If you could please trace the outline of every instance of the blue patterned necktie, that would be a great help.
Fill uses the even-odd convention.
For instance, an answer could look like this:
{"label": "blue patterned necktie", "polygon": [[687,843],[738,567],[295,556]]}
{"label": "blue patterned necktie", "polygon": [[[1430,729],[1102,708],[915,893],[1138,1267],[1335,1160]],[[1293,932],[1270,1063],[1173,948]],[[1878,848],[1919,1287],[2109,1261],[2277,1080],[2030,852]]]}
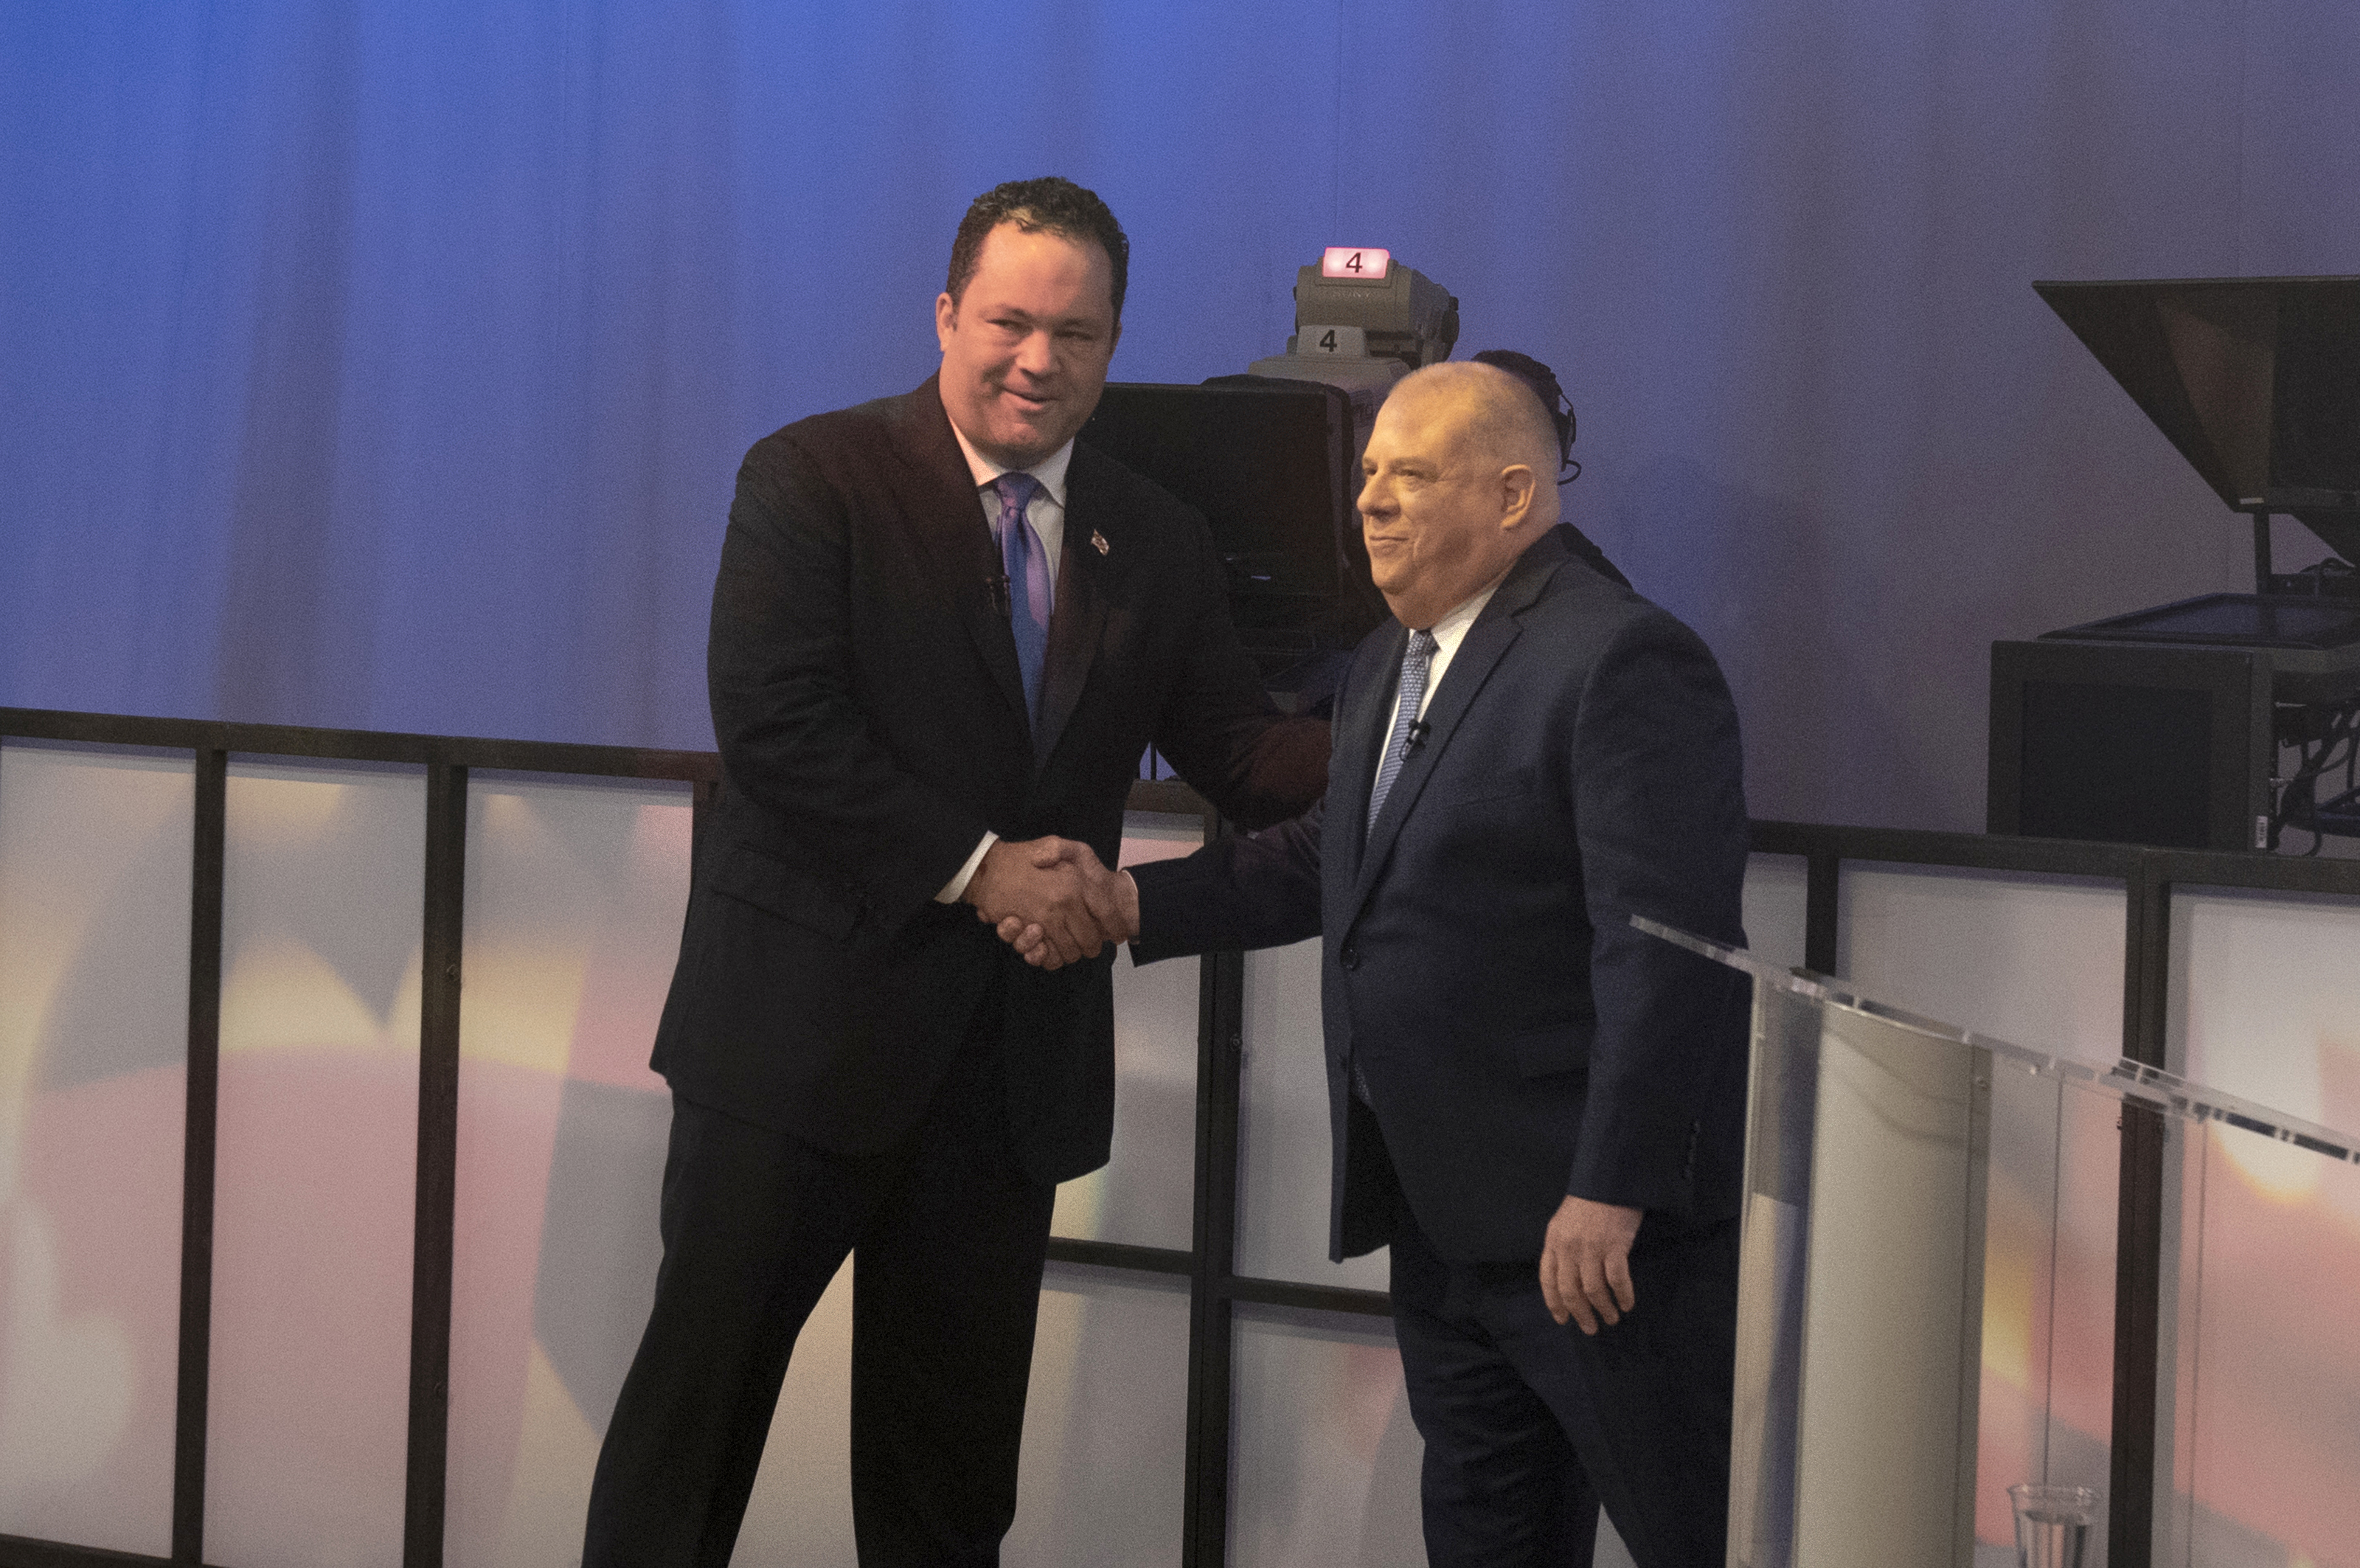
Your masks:
{"label": "blue patterned necktie", "polygon": [[1404,651],[1399,682],[1399,708],[1380,764],[1368,811],[1368,827],[1371,828],[1406,759],[1426,686],[1431,657],[1438,644],[1430,630],[1413,630]]}
{"label": "blue patterned necktie", "polygon": [[993,526],[1009,588],[1011,628],[1016,644],[1028,716],[1037,715],[1053,596],[1045,551],[1026,512],[1040,482],[1029,473],[1009,472],[992,481],[1000,498],[1000,511]]}

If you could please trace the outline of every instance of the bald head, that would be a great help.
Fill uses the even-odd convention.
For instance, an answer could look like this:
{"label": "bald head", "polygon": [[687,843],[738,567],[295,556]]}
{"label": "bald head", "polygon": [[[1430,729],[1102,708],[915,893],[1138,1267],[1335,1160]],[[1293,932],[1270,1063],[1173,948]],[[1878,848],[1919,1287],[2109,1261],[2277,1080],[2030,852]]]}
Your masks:
{"label": "bald head", "polygon": [[1553,424],[1533,389],[1520,378],[1491,366],[1470,361],[1444,362],[1415,372],[1396,386],[1392,397],[1433,398],[1459,426],[1456,437],[1469,452],[1502,469],[1519,466],[1529,470],[1535,479],[1535,510],[1545,515],[1544,527],[1557,521],[1557,499],[1554,486],[1541,481],[1556,473],[1560,451]]}
{"label": "bald head", "polygon": [[1521,379],[1490,366],[1455,361],[1418,370],[1398,383],[1378,414],[1363,462],[1364,486],[1359,501],[1374,582],[1399,620],[1412,628],[1425,628],[1503,576],[1524,549],[1557,521],[1557,488],[1544,477],[1555,474],[1557,449],[1554,433],[1537,398]]}

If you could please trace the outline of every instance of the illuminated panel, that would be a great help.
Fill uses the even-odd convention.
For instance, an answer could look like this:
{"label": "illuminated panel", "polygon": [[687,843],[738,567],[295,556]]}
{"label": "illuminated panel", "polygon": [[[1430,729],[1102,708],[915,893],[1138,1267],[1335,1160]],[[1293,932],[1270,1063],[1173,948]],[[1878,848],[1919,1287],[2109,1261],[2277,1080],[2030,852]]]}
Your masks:
{"label": "illuminated panel", "polygon": [[[1360,1568],[1421,1568],[1426,1563],[1419,1497],[1423,1444],[1412,1421],[1390,1321],[1256,1306],[1240,1306],[1235,1321],[1235,1402],[1228,1561],[1236,1568],[1322,1568],[1347,1563]],[[1633,1568],[1631,1556],[1610,1523],[1601,1516],[1592,1568]]]}
{"label": "illuminated panel", "polygon": [[1044,1282],[1021,1455],[1019,1508],[1003,1555],[1010,1563],[1105,1565],[1109,1568],[1176,1568],[1181,1561],[1185,1474],[1189,1299],[1185,1279],[1051,1265]]}
{"label": "illuminated panel", "polygon": [[421,769],[239,764],[229,776],[206,1557],[246,1568],[391,1568],[402,1556],[415,1170],[425,792]]}
{"label": "illuminated panel", "polygon": [[2217,1123],[2188,1133],[2196,1153],[2183,1163],[2174,1408],[2171,1546],[2158,1561],[2199,1565],[2267,1562],[2348,1568],[2360,1561],[2360,1361],[2349,1330],[2352,1302],[2360,1288],[2360,1167],[2327,1159],[2259,1134]]}
{"label": "illuminated panel", "polygon": [[[2110,1486],[2115,1239],[2119,1198],[2120,1102],[2110,1095],[2066,1086],[2004,1063],[1993,1074],[1990,1103],[1975,1499],[1976,1534],[1983,1551],[2013,1552],[2013,1508],[2005,1488],[2019,1482]],[[2092,1560],[2103,1561],[2105,1525],[2099,1521]]]}
{"label": "illuminated panel", "polygon": [[1749,857],[1743,893],[1742,917],[1750,951],[1765,960],[1789,969],[1804,964],[1808,912],[1808,864],[1802,856],[1755,854]]}
{"label": "illuminated panel", "polygon": [[1380,1290],[1386,1288],[1388,1262],[1385,1249],[1338,1266],[1328,1262],[1331,1141],[1319,993],[1320,943],[1316,938],[1291,947],[1246,954],[1244,971],[1244,1060],[1240,1080],[1238,1270],[1241,1275]]}
{"label": "illuminated panel", "polygon": [[[1200,964],[1195,959],[1176,959],[1139,967],[1121,950],[1113,964],[1117,1077],[1112,1155],[1108,1167],[1059,1186],[1052,1227],[1056,1235],[1185,1250],[1192,1239],[1198,1011]],[[1125,865],[1188,854],[1202,844],[1202,818],[1195,815],[1128,814],[1120,861]]]}
{"label": "illuminated panel", "polygon": [[[2350,1332],[2352,1302],[2360,1297],[2360,1168],[2216,1123],[2191,1135],[2175,1215],[2180,1242],[2173,1406],[2173,1556],[2158,1561],[2360,1563],[2360,1354]],[[2178,888],[2173,895],[2169,1041],[2191,1078],[2311,1122],[2360,1134],[2360,1012],[2352,956],[2360,949],[2360,900]]]}
{"label": "illuminated panel", "polygon": [[850,1508],[849,1439],[852,1264],[847,1260],[817,1303],[796,1341],[738,1541],[735,1561],[750,1563],[853,1563],[856,1560]]}
{"label": "illuminated panel", "polygon": [[595,1453],[646,1320],[661,1252],[656,1213],[672,1107],[666,1088],[645,1066],[677,951],[688,885],[692,811],[688,785],[474,774],[469,789],[446,1545],[453,1568],[563,1568],[577,1560]]}
{"label": "illuminated panel", "polygon": [[1240,1305],[1235,1320],[1235,1389],[1229,1561],[1238,1568],[1277,1568],[1347,1563],[1372,1568],[1417,1568],[1426,1562],[1418,1500],[1422,1443],[1412,1422],[1391,1324],[1387,1320]]}
{"label": "illuminated panel", "polygon": [[2103,1065],[2121,1056],[2125,901],[2120,883],[1939,869],[1846,864],[1840,889],[1839,973],[1871,992],[1933,1018],[2033,1048]]}
{"label": "illuminated panel", "polygon": [[[1179,1562],[1185,1469],[1188,1301],[1185,1281],[1051,1264],[1044,1278],[1021,1455],[1019,1508],[1004,1557],[1012,1563],[1170,1564]],[[852,1265],[846,1265],[815,1308],[796,1344],[736,1550],[738,1562],[850,1563],[855,1558],[849,1497],[849,1368]]]}
{"label": "illuminated panel", "polygon": [[[2021,1480],[2109,1486],[2115,1232],[2119,1194],[2115,1112],[2108,1102],[2005,1077],[1995,1080],[1987,1206],[1983,1361],[1979,1394],[1976,1535],[1986,1549],[2013,1542],[2012,1509],[2005,1487]],[[2118,883],[1968,871],[1847,863],[1840,889],[1839,973],[1868,991],[1930,1017],[2037,1049],[2104,1064],[2120,1057],[2125,902]]]}
{"label": "illuminated panel", "polygon": [[0,1532],[162,1557],[169,1549],[184,1113],[194,770],[189,758],[9,743],[0,746]]}
{"label": "illuminated panel", "polygon": [[1328,247],[1323,253],[1321,274],[1323,278],[1366,281],[1382,280],[1388,276],[1390,265],[1390,251],[1384,248],[1359,247]]}

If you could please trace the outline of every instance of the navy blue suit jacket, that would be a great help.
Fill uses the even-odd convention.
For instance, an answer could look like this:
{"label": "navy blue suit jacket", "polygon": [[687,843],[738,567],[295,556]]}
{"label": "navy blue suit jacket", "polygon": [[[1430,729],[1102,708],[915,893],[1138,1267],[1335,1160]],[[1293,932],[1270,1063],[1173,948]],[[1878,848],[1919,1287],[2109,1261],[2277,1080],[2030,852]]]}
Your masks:
{"label": "navy blue suit jacket", "polygon": [[[1361,643],[1338,703],[1328,795],[1311,813],[1256,835],[1220,841],[1187,860],[1136,867],[1142,919],[1138,960],[1219,948],[1273,946],[1323,934],[1323,1007],[1334,1147],[1331,1256],[1356,1255],[1390,1240],[1393,1181],[1442,1255],[1466,1262],[1532,1259],[1564,1194],[1645,1209],[1657,1233],[1735,1213],[1741,1179],[1748,998],[1742,977],[1630,927],[1633,913],[1737,946],[1748,833],[1735,708],[1712,654],[1685,625],[1579,559],[1560,529],[1530,545],[1470,630],[1426,706],[1427,736],[1411,753],[1374,824],[1362,831],[1407,631],[1391,621]],[[1349,1078],[1358,1063],[1384,1145],[1353,1137]]]}

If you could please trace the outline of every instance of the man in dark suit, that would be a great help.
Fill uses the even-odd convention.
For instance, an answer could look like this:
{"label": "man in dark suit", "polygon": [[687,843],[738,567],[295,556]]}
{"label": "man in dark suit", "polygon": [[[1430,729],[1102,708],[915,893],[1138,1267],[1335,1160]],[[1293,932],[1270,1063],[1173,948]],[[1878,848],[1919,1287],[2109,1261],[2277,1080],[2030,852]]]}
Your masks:
{"label": "man in dark suit", "polygon": [[[675,1096],[661,1217],[665,1253],[650,1323],[612,1419],[594,1481],[584,1563],[595,1568],[728,1561],[796,1333],[848,1252],[854,1258],[852,1505],[862,1564],[992,1564],[1013,1514],[1022,1409],[1054,1185],[1105,1163],[1114,1091],[1110,966],[1073,866],[1034,864],[1025,842],[1052,833],[1113,859],[1139,758],[1150,742],[1228,814],[1266,823],[1304,808],[1323,788],[1327,727],[1277,717],[1229,621],[1224,574],[1202,520],[1151,484],[1073,439],[1097,401],[1119,331],[1129,247],[1096,195],[1055,179],[1006,184],[978,199],[961,225],[936,313],[943,368],[914,392],[793,423],[754,445],[740,472],[714,598],[708,677],[724,778],[702,837],[679,962],[653,1053]],[[1007,916],[1041,929],[1062,968],[1043,972],[1017,962],[985,924]]]}
{"label": "man in dark suit", "polygon": [[1109,925],[1136,929],[1138,959],[1324,937],[1323,998],[1334,1152],[1330,1255],[1339,1259],[1390,1244],[1394,1316],[1413,1415],[1426,1444],[1422,1494],[1429,1560],[1439,1565],[1589,1563],[1601,1503],[1643,1568],[1720,1568],[1725,1530],[1748,997],[1738,976],[1629,927],[1634,913],[1741,946],[1740,897],[1748,839],[1736,714],[1712,655],[1688,629],[1588,563],[1557,524],[1557,439],[1529,389],[1491,366],[1457,363],[1413,374],[1382,407],[1367,450],[1360,507],[1373,576],[1398,620],[1362,643],[1338,701],[1330,782],[1323,806],[1283,827],[1110,879],[1097,889]]}

